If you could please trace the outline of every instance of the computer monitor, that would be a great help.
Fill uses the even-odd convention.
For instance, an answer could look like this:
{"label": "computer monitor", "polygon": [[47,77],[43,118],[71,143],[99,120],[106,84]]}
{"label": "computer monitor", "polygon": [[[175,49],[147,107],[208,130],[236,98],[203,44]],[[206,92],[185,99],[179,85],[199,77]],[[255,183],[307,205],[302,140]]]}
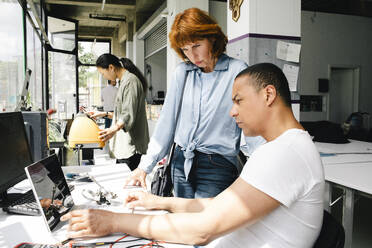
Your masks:
{"label": "computer monitor", "polygon": [[30,147],[31,154],[33,161],[38,161],[48,156],[49,147],[48,132],[48,120],[46,112],[23,111],[22,113],[26,131],[26,133]]}
{"label": "computer monitor", "polygon": [[7,190],[22,180],[26,179],[26,175],[24,169],[27,166],[33,163],[29,146],[26,135],[23,117],[21,112],[5,112],[0,114],[0,185],[0,202],[2,206],[7,200]]}

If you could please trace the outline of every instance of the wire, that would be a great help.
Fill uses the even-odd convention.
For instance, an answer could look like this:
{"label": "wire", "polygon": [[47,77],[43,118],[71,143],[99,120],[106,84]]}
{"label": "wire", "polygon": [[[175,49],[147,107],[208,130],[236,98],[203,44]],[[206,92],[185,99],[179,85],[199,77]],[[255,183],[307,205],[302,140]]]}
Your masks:
{"label": "wire", "polygon": [[[128,248],[133,248],[137,247],[141,248],[146,247],[155,247],[164,248],[164,246],[160,245],[159,242],[155,241],[152,241],[152,242],[145,244],[138,244],[125,247]],[[161,243],[163,243],[162,241]]]}
{"label": "wire", "polygon": [[[142,240],[147,241],[152,241],[150,240],[145,239],[141,238],[137,238],[124,240],[121,240],[130,235],[126,234],[124,236],[115,241],[104,241],[100,242],[100,241],[89,243],[72,243],[70,247],[72,248],[85,247],[96,247],[110,245],[111,248],[114,244],[122,243],[126,243],[138,241]],[[134,247],[146,245],[146,244],[135,245]],[[160,246],[153,246],[156,247],[162,247]]]}
{"label": "wire", "polygon": [[126,234],[124,236],[116,240],[115,243],[111,244],[109,248],[112,248],[114,245],[115,244],[119,242],[121,240],[129,236],[130,235]]}
{"label": "wire", "polygon": [[141,248],[148,247],[146,246],[153,247],[154,244],[156,248],[157,247],[163,247],[159,245],[157,241],[153,241],[140,247]]}

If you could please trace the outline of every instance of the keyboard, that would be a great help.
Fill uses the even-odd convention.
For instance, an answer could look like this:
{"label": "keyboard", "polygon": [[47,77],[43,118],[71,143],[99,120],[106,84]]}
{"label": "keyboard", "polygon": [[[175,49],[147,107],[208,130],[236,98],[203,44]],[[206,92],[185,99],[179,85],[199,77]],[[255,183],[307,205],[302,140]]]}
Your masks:
{"label": "keyboard", "polygon": [[[32,190],[29,190],[18,198],[9,204],[5,207],[3,207],[3,210],[9,213],[13,213],[27,215],[35,216],[40,215],[40,212],[39,207],[36,201]],[[68,185],[69,187],[70,192],[74,190],[74,185]]]}
{"label": "keyboard", "polygon": [[7,207],[4,207],[3,210],[9,213],[13,213],[27,215],[31,215],[35,216],[36,215],[40,215],[40,213],[38,205],[33,194],[32,190],[30,190],[25,193],[19,198],[10,203]]}

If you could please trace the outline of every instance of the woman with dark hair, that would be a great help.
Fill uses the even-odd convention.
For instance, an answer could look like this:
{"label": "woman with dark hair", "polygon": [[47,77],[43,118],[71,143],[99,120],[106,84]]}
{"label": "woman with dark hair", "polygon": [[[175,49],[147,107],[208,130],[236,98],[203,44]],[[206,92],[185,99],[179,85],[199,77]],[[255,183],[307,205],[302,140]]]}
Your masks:
{"label": "woman with dark hair", "polygon": [[113,119],[113,123],[110,128],[102,130],[99,137],[104,141],[110,140],[110,150],[117,160],[118,163],[126,163],[132,171],[137,167],[141,159],[141,155],[146,153],[149,140],[149,136],[145,105],[145,99],[147,87],[147,83],[145,78],[136,66],[129,59],[125,58],[120,59],[114,55],[106,53],[101,55],[96,62],[97,69],[103,76],[106,80],[113,80],[120,79],[119,89],[116,96],[115,103],[114,112],[90,112],[91,117],[105,117]]}
{"label": "woman with dark hair", "polygon": [[[218,24],[205,12],[197,8],[190,8],[176,16],[169,35],[171,46],[184,61],[178,65],[173,75],[172,82],[168,90],[162,111],[153,135],[152,135],[146,155],[142,159],[139,166],[125,182],[129,184],[139,184],[146,186],[145,177],[151,172],[158,161],[165,157],[172,144],[176,144],[173,158],[171,162],[172,179],[176,196],[186,198],[202,198],[215,196],[224,190],[237,178],[240,173],[237,158],[239,150],[241,131],[234,120],[229,114],[232,104],[231,96],[234,79],[237,74],[246,68],[247,64],[242,61],[230,57],[225,54],[227,39]],[[250,139],[247,144],[254,146]],[[177,113],[181,103],[181,107],[178,116]]]}

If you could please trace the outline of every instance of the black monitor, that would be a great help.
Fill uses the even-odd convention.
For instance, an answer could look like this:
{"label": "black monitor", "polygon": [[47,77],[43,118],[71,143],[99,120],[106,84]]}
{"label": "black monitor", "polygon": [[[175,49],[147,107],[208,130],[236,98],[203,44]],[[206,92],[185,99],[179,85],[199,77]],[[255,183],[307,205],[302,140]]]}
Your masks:
{"label": "black monitor", "polygon": [[0,203],[4,204],[7,199],[7,190],[22,180],[26,179],[24,168],[33,163],[29,145],[26,135],[24,121],[21,112],[5,112],[0,114]]}

